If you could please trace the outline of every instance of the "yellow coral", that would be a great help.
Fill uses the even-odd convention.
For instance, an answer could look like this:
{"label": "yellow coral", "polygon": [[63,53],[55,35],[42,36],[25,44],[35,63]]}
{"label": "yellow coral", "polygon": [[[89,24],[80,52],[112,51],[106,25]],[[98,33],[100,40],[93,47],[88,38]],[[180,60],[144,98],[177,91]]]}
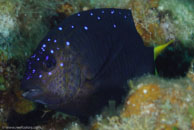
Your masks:
{"label": "yellow coral", "polygon": [[14,109],[17,113],[22,114],[26,114],[31,111],[34,110],[35,106],[34,103],[25,99],[21,99],[14,104]]}
{"label": "yellow coral", "polygon": [[[150,117],[155,116],[156,122],[155,124],[157,129],[158,130],[162,129],[169,130],[176,128],[183,128],[182,123],[185,121],[181,120],[183,117],[183,115],[187,117],[188,109],[192,101],[192,99],[191,95],[193,95],[193,85],[191,84],[185,85],[181,85],[178,83],[163,83],[166,84],[162,86],[158,85],[162,83],[157,82],[159,83],[154,82],[156,83],[141,83],[134,88],[133,87],[134,92],[130,94],[126,101],[123,112],[121,114],[122,117],[126,117],[130,118],[134,116],[145,116]],[[194,124],[193,119],[192,121],[188,121],[191,123],[191,127],[193,127],[192,125]],[[176,114],[176,119],[174,116],[175,112]]]}
{"label": "yellow coral", "polygon": [[194,129],[194,118],[191,122],[191,128]]}
{"label": "yellow coral", "polygon": [[143,112],[151,112],[155,111],[155,107],[153,103],[158,99],[162,97],[163,93],[159,87],[158,85],[154,84],[147,84],[149,85],[144,85],[139,88],[136,92],[129,96],[129,97],[126,102],[125,108],[124,109],[124,113],[123,111],[122,116],[127,117],[131,116],[133,114],[139,114]]}
{"label": "yellow coral", "polygon": [[138,32],[141,36],[145,43],[146,44],[151,43],[149,42],[154,42],[158,44],[164,43],[165,41],[163,29],[156,23],[151,23],[147,25],[149,27],[147,27],[141,23],[136,23],[136,28]]}
{"label": "yellow coral", "polygon": [[68,3],[66,3],[61,5],[60,5],[58,9],[57,8],[57,12],[66,14],[67,16],[71,15],[74,11],[72,5]]}
{"label": "yellow coral", "polygon": [[160,0],[132,0],[130,4],[131,6],[134,19],[136,27],[136,28],[138,32],[141,36],[146,45],[150,45],[150,43],[157,43],[159,44],[167,42],[165,41],[166,39],[164,31],[162,27],[158,21],[159,21],[158,17],[157,16],[158,14],[159,13],[152,9],[158,7],[159,3]]}
{"label": "yellow coral", "polygon": [[7,127],[7,123],[5,122],[1,122],[0,120],[0,128],[2,128],[2,129]]}
{"label": "yellow coral", "polygon": [[18,88],[15,88],[14,90],[15,92],[16,97],[17,95],[17,100],[14,102],[13,107],[13,108],[17,113],[22,114],[27,114],[29,112],[34,110],[35,108],[35,104],[32,102],[23,98],[22,95],[21,89],[20,91]]}
{"label": "yellow coral", "polygon": [[157,8],[159,5],[159,1],[161,0],[149,0],[149,4],[151,8]]}
{"label": "yellow coral", "polygon": [[91,130],[98,130],[99,129],[99,125],[98,122],[94,122],[91,127]]}

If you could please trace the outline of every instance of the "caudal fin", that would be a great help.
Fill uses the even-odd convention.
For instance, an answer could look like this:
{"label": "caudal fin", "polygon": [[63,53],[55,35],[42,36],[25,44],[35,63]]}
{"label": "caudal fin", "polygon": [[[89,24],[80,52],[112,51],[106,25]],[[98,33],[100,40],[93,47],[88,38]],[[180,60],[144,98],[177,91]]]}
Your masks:
{"label": "caudal fin", "polygon": [[154,48],[154,60],[156,60],[156,59],[161,52],[168,46],[172,43],[174,42],[174,40],[170,40],[170,41],[164,44],[158,46]]}

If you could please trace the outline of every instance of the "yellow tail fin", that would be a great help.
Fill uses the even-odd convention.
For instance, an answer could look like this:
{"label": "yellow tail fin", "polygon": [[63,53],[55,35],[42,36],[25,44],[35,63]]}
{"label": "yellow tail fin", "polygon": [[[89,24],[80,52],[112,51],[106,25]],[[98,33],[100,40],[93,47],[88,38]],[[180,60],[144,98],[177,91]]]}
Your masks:
{"label": "yellow tail fin", "polygon": [[156,60],[156,59],[161,52],[169,45],[174,42],[174,40],[170,40],[170,41],[164,44],[158,46],[154,48],[154,60]]}

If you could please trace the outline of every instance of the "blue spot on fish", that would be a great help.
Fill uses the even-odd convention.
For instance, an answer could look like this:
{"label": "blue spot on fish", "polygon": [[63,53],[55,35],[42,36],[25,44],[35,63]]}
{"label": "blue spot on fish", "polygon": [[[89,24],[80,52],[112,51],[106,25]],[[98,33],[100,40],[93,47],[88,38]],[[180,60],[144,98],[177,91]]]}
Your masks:
{"label": "blue spot on fish", "polygon": [[34,69],[33,68],[32,73],[35,73],[37,71]]}
{"label": "blue spot on fish", "polygon": [[42,78],[42,75],[40,73],[39,78]]}
{"label": "blue spot on fish", "polygon": [[55,51],[51,50],[50,53],[53,54],[54,52]]}
{"label": "blue spot on fish", "polygon": [[70,44],[70,42],[68,41],[66,41],[66,45],[69,46]]}
{"label": "blue spot on fish", "polygon": [[83,27],[85,28],[83,29],[88,30],[88,27],[86,26]]}
{"label": "blue spot on fish", "polygon": [[45,45],[44,43],[42,47],[46,47],[46,43]]}
{"label": "blue spot on fish", "polygon": [[48,60],[49,58],[49,56],[46,56],[45,60]]}
{"label": "blue spot on fish", "polygon": [[111,14],[114,14],[115,11],[113,10],[112,9]]}
{"label": "blue spot on fish", "polygon": [[64,29],[61,27],[58,28],[60,32],[61,31]]}
{"label": "blue spot on fish", "polygon": [[52,76],[52,72],[48,72],[49,77],[51,74]]}
{"label": "blue spot on fish", "polygon": [[64,64],[62,63],[60,63],[60,65],[62,68]]}
{"label": "blue spot on fish", "polygon": [[98,15],[97,19],[100,20],[101,19]]}

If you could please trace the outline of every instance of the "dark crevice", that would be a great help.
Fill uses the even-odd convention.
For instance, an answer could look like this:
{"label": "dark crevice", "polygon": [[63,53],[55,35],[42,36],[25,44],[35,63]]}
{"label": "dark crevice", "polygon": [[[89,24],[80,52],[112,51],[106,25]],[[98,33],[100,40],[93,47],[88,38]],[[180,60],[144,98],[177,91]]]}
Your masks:
{"label": "dark crevice", "polygon": [[194,53],[193,48],[185,47],[182,44],[178,43],[175,45],[177,46],[173,45],[169,46],[161,55],[160,54],[156,60],[156,68],[158,72],[159,76],[166,78],[176,78],[185,77],[189,69],[191,62],[194,57]]}

